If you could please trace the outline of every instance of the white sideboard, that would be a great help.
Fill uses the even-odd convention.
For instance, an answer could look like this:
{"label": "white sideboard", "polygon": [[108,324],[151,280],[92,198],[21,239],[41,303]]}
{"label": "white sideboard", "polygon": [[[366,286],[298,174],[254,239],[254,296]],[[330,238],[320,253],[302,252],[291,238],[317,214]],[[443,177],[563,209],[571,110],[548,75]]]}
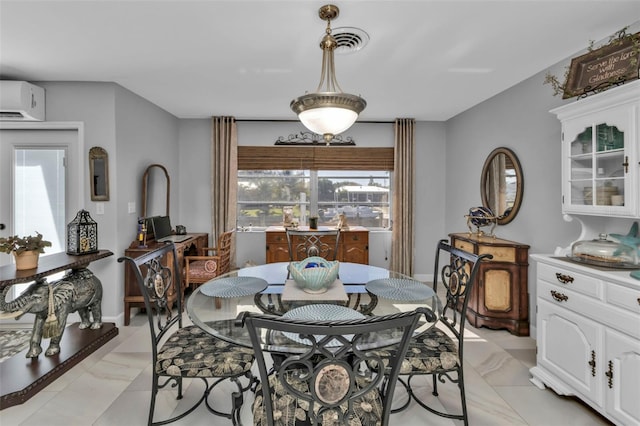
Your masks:
{"label": "white sideboard", "polygon": [[546,255],[530,255],[536,266],[537,308],[537,365],[530,370],[533,383],[542,389],[547,385],[560,395],[575,395],[617,425],[640,425],[640,281],[630,277],[629,271],[607,270],[574,263],[565,258]]}

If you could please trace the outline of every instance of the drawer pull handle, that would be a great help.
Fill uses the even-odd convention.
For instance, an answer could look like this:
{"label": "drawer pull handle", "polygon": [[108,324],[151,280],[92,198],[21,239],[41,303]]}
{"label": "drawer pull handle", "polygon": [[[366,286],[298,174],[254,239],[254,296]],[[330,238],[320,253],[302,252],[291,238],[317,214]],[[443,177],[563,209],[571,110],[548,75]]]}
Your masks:
{"label": "drawer pull handle", "polygon": [[595,352],[593,349],[591,352],[591,359],[588,363],[588,364],[591,368],[591,373],[594,378],[596,375],[596,370],[595,372],[596,364],[596,357]]}
{"label": "drawer pull handle", "polygon": [[610,360],[609,359],[608,366],[608,370],[609,371],[605,372],[605,376],[607,376],[608,380],[608,387],[611,389],[613,386],[612,379],[613,381],[613,362]]}
{"label": "drawer pull handle", "polygon": [[569,275],[567,275],[560,273],[556,273],[556,277],[559,282],[564,284],[573,283],[574,279],[574,278]]}
{"label": "drawer pull handle", "polygon": [[561,302],[566,301],[568,300],[568,296],[559,292],[552,290],[550,292],[552,296],[556,301]]}
{"label": "drawer pull handle", "polygon": [[628,156],[625,156],[625,160],[623,164],[622,162],[622,166],[624,167],[625,171],[625,173],[628,173],[628,169],[629,163]]}
{"label": "drawer pull handle", "polygon": [[636,299],[638,300],[637,301],[640,306],[640,297]]}

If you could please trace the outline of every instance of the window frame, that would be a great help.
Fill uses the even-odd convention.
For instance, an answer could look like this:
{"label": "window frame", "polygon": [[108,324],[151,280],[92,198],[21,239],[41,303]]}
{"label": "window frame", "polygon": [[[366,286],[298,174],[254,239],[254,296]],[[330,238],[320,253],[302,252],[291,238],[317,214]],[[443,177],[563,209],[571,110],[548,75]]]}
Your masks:
{"label": "window frame", "polygon": [[[326,170],[333,171],[380,171],[389,172],[389,215],[391,215],[393,199],[392,195],[394,162],[394,148],[371,148],[320,146],[304,147],[278,146],[274,147],[256,146],[238,146],[238,157],[237,165],[238,175],[245,170],[257,171],[262,170],[309,170],[310,199],[306,202],[310,212],[318,212],[318,171]],[[392,221],[390,216],[386,227],[366,226],[372,230],[382,230],[390,229]],[[238,212],[242,211],[237,200]],[[258,225],[250,228],[262,229]]]}

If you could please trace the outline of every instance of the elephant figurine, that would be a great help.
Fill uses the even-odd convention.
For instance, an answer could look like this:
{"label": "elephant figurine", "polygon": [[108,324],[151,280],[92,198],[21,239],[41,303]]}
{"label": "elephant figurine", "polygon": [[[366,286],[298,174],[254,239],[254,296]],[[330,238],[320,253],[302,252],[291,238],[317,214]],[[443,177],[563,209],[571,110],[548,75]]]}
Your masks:
{"label": "elephant figurine", "polygon": [[37,358],[42,351],[40,344],[43,336],[43,328],[49,315],[49,290],[53,291],[53,305],[58,327],[52,334],[49,346],[45,353],[46,356],[51,356],[60,352],[60,344],[66,323],[68,314],[78,311],[81,319],[80,329],[98,329],[102,327],[101,309],[102,293],[102,286],[100,281],[92,272],[85,268],[69,271],[61,280],[48,284],[41,282],[37,282],[29,286],[23,294],[8,303],[5,298],[10,286],[5,287],[0,294],[0,310],[5,312],[2,317],[7,318],[13,317],[17,319],[26,313],[33,313],[35,317],[29,350],[26,355],[27,358]]}

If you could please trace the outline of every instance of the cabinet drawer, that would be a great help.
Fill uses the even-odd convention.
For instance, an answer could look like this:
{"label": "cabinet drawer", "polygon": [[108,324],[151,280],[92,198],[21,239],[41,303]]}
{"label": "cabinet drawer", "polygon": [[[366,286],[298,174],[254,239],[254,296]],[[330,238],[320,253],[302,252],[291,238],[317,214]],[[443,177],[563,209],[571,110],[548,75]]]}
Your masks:
{"label": "cabinet drawer", "polygon": [[537,270],[537,278],[570,290],[597,298],[602,299],[602,281],[596,278],[592,277],[573,271],[544,264],[539,264]]}
{"label": "cabinet drawer", "polygon": [[266,235],[266,242],[267,244],[272,243],[278,244],[278,243],[282,244],[286,244],[287,242],[286,234],[284,233],[279,233],[267,232]]}
{"label": "cabinet drawer", "polygon": [[606,283],[606,300],[609,304],[620,307],[640,315],[640,289],[637,290],[610,283]]}
{"label": "cabinet drawer", "polygon": [[459,240],[455,240],[454,245],[454,247],[467,252],[471,253],[475,253],[474,246],[474,244],[469,242]]}
{"label": "cabinet drawer", "polygon": [[494,257],[490,261],[497,262],[516,262],[516,253],[515,248],[511,247],[495,247],[489,246],[479,245],[478,250],[478,255],[486,254],[490,254]]}
{"label": "cabinet drawer", "polygon": [[368,232],[344,232],[340,234],[343,239],[343,243],[351,245],[360,243],[366,245],[368,242]]}

